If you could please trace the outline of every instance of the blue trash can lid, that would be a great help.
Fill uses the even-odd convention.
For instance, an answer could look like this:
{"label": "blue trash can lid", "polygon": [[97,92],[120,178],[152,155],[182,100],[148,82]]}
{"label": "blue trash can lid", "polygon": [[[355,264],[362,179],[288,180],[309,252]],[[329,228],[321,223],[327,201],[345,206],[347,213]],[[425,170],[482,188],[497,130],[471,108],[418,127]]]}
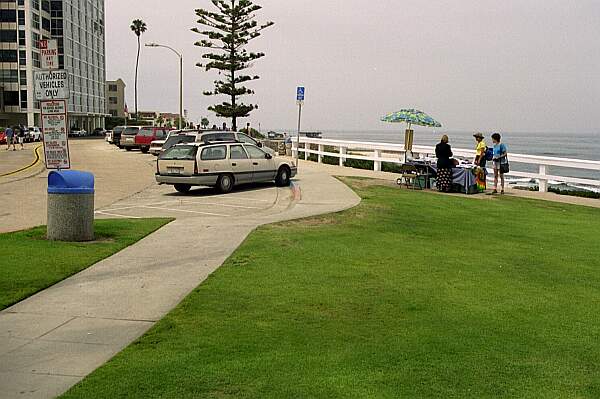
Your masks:
{"label": "blue trash can lid", "polygon": [[62,170],[60,171],[53,171],[48,174],[48,193],[53,194],[94,194],[94,175],[88,172],[69,170]]}

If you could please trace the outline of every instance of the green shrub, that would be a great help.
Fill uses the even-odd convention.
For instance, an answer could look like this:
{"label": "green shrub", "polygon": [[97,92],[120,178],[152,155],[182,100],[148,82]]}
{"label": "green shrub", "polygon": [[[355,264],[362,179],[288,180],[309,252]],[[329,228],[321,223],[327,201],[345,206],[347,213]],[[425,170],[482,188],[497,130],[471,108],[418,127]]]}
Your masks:
{"label": "green shrub", "polygon": [[600,199],[600,193],[593,192],[589,191],[585,191],[563,190],[559,188],[554,188],[550,187],[548,191],[554,193],[561,195],[563,195],[579,197],[587,198]]}

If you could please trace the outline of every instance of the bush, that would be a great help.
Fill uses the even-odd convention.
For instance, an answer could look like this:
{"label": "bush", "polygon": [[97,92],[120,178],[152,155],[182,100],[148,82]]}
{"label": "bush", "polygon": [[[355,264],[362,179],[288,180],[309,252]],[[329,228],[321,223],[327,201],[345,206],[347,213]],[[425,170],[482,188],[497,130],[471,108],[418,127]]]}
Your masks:
{"label": "bush", "polygon": [[554,193],[561,195],[563,195],[579,197],[587,198],[600,199],[600,193],[593,192],[589,191],[585,191],[581,190],[582,191],[568,190],[562,190],[558,188],[554,188],[550,187],[548,191]]}

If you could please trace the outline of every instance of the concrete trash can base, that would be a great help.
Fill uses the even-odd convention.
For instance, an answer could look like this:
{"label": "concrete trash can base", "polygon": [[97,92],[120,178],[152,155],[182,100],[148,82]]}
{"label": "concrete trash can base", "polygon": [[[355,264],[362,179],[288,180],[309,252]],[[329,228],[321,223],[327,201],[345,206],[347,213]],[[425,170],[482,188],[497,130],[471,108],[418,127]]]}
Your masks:
{"label": "concrete trash can base", "polygon": [[94,232],[94,177],[91,173],[76,171],[53,171],[48,174],[48,207],[47,239],[55,241],[70,241],[74,242],[93,241],[95,237]]}

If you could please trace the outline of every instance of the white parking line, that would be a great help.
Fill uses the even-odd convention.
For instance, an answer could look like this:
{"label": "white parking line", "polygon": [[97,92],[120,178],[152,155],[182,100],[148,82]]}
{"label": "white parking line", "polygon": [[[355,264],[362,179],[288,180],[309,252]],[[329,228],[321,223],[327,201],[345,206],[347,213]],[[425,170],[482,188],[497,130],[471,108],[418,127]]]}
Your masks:
{"label": "white parking line", "polygon": [[245,201],[265,202],[274,202],[271,200],[267,200],[251,198],[239,197],[238,197],[234,195],[225,196],[227,195],[223,195],[218,198],[225,199],[230,199],[228,200],[235,199]]}
{"label": "white parking line", "polygon": [[218,206],[234,208],[247,209],[255,209],[259,210],[264,208],[258,207],[247,206],[239,205],[224,204],[216,203],[212,203],[197,201],[189,201],[184,200],[180,201],[175,201],[177,202],[191,204],[205,205],[214,206]]}
{"label": "white parking line", "polygon": [[138,206],[141,208],[153,209],[170,211],[177,212],[181,212],[198,214],[210,216],[227,217],[229,217],[229,215],[219,214],[204,212],[195,211],[178,209],[173,209],[161,207],[149,206]]}
{"label": "white parking line", "polygon": [[110,216],[124,218],[137,219],[141,219],[141,217],[131,216],[117,214],[105,212],[106,211],[95,211],[95,213],[100,214],[106,216]]}

